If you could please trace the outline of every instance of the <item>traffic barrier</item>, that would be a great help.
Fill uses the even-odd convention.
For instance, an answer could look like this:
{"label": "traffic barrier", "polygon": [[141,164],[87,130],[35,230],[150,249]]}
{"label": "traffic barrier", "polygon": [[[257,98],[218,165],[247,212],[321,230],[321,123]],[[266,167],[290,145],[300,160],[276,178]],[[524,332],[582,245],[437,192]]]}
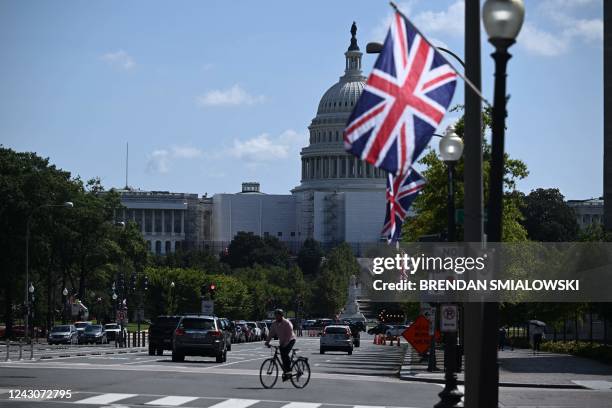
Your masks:
{"label": "traffic barrier", "polygon": [[6,354],[5,361],[10,361],[9,355],[10,353],[10,340],[7,340],[6,347]]}

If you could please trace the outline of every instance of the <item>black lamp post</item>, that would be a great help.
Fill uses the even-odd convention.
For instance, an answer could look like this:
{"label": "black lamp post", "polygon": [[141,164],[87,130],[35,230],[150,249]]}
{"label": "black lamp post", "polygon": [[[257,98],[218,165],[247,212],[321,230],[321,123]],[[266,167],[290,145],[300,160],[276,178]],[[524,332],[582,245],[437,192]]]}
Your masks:
{"label": "black lamp post", "polygon": [[[441,139],[439,144],[440,156],[447,166],[448,172],[447,203],[447,211],[448,215],[447,224],[447,242],[455,242],[455,205],[454,182],[454,169],[457,161],[461,158],[464,146],[461,138],[449,127]],[[446,332],[444,336],[445,345],[444,350],[445,382],[445,388],[439,394],[441,400],[433,407],[438,408],[449,408],[462,406],[461,402],[463,394],[457,387],[457,332]]]}
{"label": "black lamp post", "polygon": [[62,292],[63,301],[62,318],[62,323],[65,324],[66,324],[67,318],[66,319],[67,311],[67,307],[68,309],[67,302],[67,298],[68,292],[67,288],[64,288]]}
{"label": "black lamp post", "polygon": [[[487,241],[495,243],[502,240],[503,181],[504,171],[504,147],[506,104],[506,71],[507,63],[511,56],[508,52],[508,48],[513,45],[522,25],[524,17],[524,5],[522,0],[487,0],[484,4],[482,12],[484,25],[491,44],[496,48],[492,56],[495,62],[495,75],[494,98],[492,125],[492,144],[489,183],[488,219],[487,224]],[[488,302],[483,305],[482,313],[483,327],[482,333],[481,380],[478,391],[477,406],[498,406],[498,393],[499,373],[497,361],[498,313],[498,303]]]}

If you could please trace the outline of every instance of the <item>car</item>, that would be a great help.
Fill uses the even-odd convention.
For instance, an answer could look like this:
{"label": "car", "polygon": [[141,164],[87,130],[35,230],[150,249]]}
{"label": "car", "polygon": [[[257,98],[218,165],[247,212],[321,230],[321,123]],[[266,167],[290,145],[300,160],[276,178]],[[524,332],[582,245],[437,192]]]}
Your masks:
{"label": "car", "polygon": [[269,334],[269,326],[263,321],[259,321],[261,322],[257,322],[257,325],[260,329],[262,333],[262,339],[267,339],[267,338]]}
{"label": "car", "polygon": [[173,337],[172,361],[179,362],[184,361],[185,356],[202,356],[215,357],[217,363],[224,363],[227,359],[227,343],[222,329],[220,320],[216,316],[196,315],[184,315],[180,320],[177,327],[174,332]]}
{"label": "car", "polygon": [[181,316],[175,315],[160,315],[153,319],[148,331],[149,337],[148,354],[162,356],[164,350],[172,350],[172,344],[173,334],[180,320]]}
{"label": "car", "polygon": [[401,335],[407,327],[406,325],[391,325],[386,331],[385,333],[387,337],[394,337],[401,336]]}
{"label": "car", "polygon": [[100,344],[107,344],[108,342],[107,336],[103,326],[101,325],[90,325],[85,328],[83,335],[81,336],[82,342],[87,344],[90,343],[95,344],[93,343]]}
{"label": "car", "polygon": [[387,330],[389,327],[389,325],[382,323],[380,323],[368,330],[367,331],[368,334],[373,335],[385,334]]}
{"label": "car", "polygon": [[262,332],[260,328],[258,327],[257,323],[252,321],[248,321],[246,324],[251,330],[253,334],[253,336],[252,334],[253,340],[251,341],[260,341],[262,338]]}
{"label": "car", "polygon": [[78,343],[81,344],[85,329],[89,326],[94,322],[88,321],[78,321],[73,324],[76,328],[78,335]]}
{"label": "car", "polygon": [[323,354],[327,351],[345,351],[350,355],[353,353],[353,342],[349,326],[345,325],[328,325],[323,330],[320,337],[320,354]]}
{"label": "car", "polygon": [[226,318],[219,318],[224,335],[227,345],[227,350],[231,352],[232,344],[232,338],[234,331],[233,323],[228,319]]}
{"label": "car", "polygon": [[70,324],[71,325],[64,325],[54,326],[50,331],[47,339],[49,344],[77,344],[78,340],[78,336],[77,331],[75,326]]}
{"label": "car", "polygon": [[120,326],[116,323],[109,323],[104,325],[104,328],[106,332],[107,338],[109,341],[113,341],[117,339],[120,331]]}

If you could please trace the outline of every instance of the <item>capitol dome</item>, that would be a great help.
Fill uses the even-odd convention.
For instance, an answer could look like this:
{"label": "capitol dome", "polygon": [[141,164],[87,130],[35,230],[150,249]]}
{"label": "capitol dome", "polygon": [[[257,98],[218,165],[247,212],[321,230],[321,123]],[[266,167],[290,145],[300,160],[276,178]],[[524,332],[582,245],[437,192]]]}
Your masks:
{"label": "capitol dome", "polygon": [[357,28],[354,22],[351,28],[351,38],[349,47],[345,53],[345,66],[344,75],[324,93],[318,105],[317,113],[309,127],[309,146],[303,148],[301,152],[302,163],[301,184],[294,191],[314,190],[321,191],[374,190],[385,189],[385,173],[345,151],[342,136],[346,124],[353,109],[364,89],[367,79],[362,73],[362,53],[359,48],[356,36]]}

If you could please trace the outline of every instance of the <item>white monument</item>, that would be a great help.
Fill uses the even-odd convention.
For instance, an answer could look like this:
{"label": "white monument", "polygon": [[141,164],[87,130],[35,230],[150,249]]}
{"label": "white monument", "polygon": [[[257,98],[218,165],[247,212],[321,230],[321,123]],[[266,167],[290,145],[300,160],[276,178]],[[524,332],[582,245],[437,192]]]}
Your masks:
{"label": "white monument", "polygon": [[340,319],[344,320],[359,321],[366,322],[365,316],[361,313],[359,309],[359,305],[357,302],[357,296],[360,294],[361,290],[360,286],[357,284],[355,274],[350,277],[348,288],[348,296],[347,303],[340,315]]}

